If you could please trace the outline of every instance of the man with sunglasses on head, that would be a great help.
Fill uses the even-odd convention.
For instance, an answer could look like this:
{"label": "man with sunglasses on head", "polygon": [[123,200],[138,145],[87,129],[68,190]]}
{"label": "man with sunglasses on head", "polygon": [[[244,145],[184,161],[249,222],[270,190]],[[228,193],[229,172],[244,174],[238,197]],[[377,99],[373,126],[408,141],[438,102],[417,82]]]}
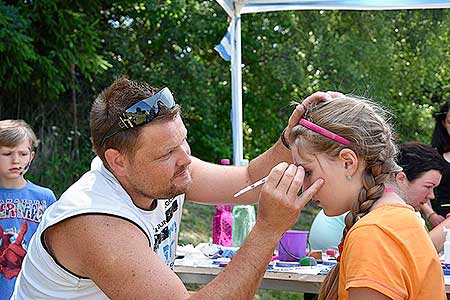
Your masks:
{"label": "man with sunglasses on head", "polygon": [[[224,201],[229,204],[248,204],[259,198],[259,211],[256,224],[246,240],[229,265],[212,281],[195,294],[195,299],[251,299],[256,292],[276,245],[285,231],[296,222],[302,208],[323,183],[320,179],[301,195],[297,196],[303,181],[304,171],[302,167],[280,162],[291,161],[288,141],[289,131],[303,115],[306,106],[300,104],[294,111],[280,141],[245,167],[226,167],[205,162],[191,155],[187,139],[187,131],[180,116],[180,110],[168,88],[159,90],[145,83],[120,78],[98,96],[92,107],[90,119],[93,147],[97,157],[92,161],[91,169],[72,185],[46,213],[31,244],[16,285],[12,299],[188,299],[190,295],[181,281],[171,269],[174,263],[179,227],[184,199],[206,204],[218,204]],[[251,183],[270,174],[263,186],[234,199],[233,194]],[[328,93],[316,93],[306,99],[304,104],[331,98]]]}

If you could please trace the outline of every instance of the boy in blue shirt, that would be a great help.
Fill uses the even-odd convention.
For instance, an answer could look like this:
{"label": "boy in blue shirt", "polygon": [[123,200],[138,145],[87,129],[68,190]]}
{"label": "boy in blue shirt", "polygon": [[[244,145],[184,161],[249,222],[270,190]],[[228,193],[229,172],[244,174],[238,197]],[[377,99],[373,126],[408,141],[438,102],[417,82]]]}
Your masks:
{"label": "boy in blue shirt", "polygon": [[35,154],[33,150],[37,145],[38,141],[34,133],[28,124],[21,120],[1,120],[0,125],[0,300],[7,300],[11,297],[16,279],[27,251],[27,247],[33,234],[36,230],[44,212],[48,206],[55,202],[55,195],[50,189],[38,186],[25,179],[24,175],[30,166]]}

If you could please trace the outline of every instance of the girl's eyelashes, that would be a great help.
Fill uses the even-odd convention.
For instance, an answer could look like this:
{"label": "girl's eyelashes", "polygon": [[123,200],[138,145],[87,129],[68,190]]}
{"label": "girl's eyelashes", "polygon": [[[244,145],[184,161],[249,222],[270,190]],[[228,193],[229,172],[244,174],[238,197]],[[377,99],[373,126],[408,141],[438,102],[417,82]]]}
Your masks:
{"label": "girl's eyelashes", "polygon": [[295,163],[295,166],[300,167],[302,167],[303,168],[305,172],[305,176],[310,176],[312,172],[311,170],[307,170],[304,166],[299,163]]}

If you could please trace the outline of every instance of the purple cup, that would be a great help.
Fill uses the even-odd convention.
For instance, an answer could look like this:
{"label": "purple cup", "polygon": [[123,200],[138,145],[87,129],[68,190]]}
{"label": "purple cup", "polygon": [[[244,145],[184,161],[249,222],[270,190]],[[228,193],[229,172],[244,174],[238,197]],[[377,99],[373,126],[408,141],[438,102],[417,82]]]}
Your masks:
{"label": "purple cup", "polygon": [[308,231],[289,230],[285,232],[278,244],[278,250],[279,260],[282,261],[298,262],[301,258],[306,256],[306,251],[308,235]]}

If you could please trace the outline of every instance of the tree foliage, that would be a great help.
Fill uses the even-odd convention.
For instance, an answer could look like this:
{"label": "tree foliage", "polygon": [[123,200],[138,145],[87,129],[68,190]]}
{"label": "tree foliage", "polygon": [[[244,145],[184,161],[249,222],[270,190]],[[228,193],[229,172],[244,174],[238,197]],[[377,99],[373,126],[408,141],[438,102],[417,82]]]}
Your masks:
{"label": "tree foliage", "polygon": [[[88,113],[94,96],[121,75],[171,89],[182,106],[193,154],[209,161],[217,162],[221,157],[232,157],[230,64],[221,59],[213,49],[225,32],[228,24],[225,12],[213,1],[80,1],[43,0],[0,2],[0,73],[3,79],[0,83],[0,118],[23,118],[35,128],[42,142],[33,173],[37,180],[53,187],[60,193],[86,169],[91,158],[88,123]],[[252,158],[268,148],[278,137],[291,111],[290,102],[301,99],[317,90],[336,90],[370,97],[391,108],[401,141],[418,140],[428,142],[433,125],[432,114],[436,107],[450,96],[450,32],[450,13],[448,9],[430,10],[382,11],[290,11],[242,15],[244,134],[245,158]]]}

